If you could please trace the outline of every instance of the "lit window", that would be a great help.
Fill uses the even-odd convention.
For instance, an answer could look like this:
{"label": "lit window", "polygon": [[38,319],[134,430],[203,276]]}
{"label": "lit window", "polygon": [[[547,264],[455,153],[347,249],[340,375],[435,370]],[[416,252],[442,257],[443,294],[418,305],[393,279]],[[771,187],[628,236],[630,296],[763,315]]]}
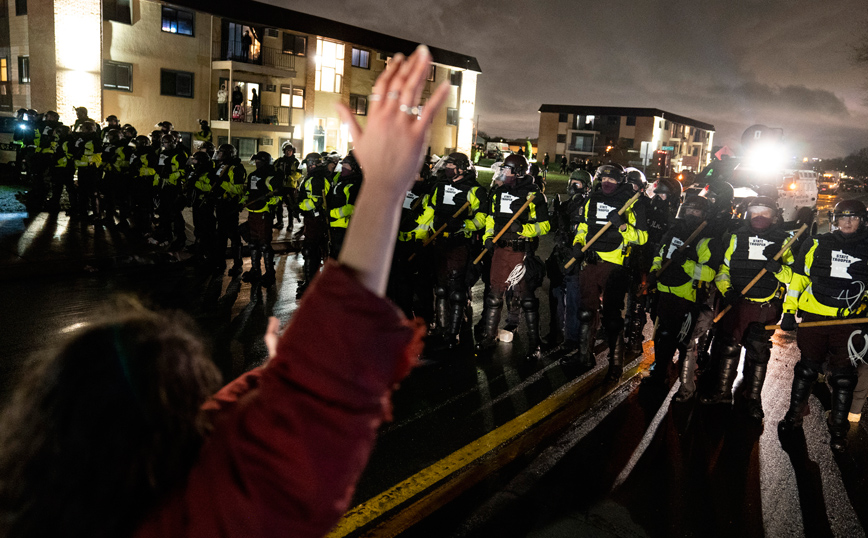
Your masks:
{"label": "lit window", "polygon": [[351,64],[353,67],[357,67],[367,69],[370,67],[370,52],[362,49],[352,48],[352,55]]}
{"label": "lit window", "polygon": [[317,37],[316,69],[315,80],[315,90],[319,91],[337,93],[341,93],[344,65],[344,44],[325,40]]}
{"label": "lit window", "polygon": [[19,83],[30,83],[29,64],[29,56],[18,56],[18,63]]}
{"label": "lit window", "polygon": [[290,54],[300,56],[304,56],[306,47],[306,37],[296,35],[288,33],[283,33],[283,54]]}
{"label": "lit window", "polygon": [[162,31],[172,33],[190,36],[194,36],[193,29],[194,29],[193,22],[194,14],[188,11],[165,7],[162,7]]}
{"label": "lit window", "polygon": [[304,109],[304,88],[285,86],[281,86],[280,107],[290,107],[298,109]]}
{"label": "lit window", "polygon": [[458,125],[458,109],[454,108],[447,108],[447,118],[446,125]]}
{"label": "lit window", "polygon": [[0,58],[0,82],[5,82],[9,81],[8,72],[8,60],[5,58]]}

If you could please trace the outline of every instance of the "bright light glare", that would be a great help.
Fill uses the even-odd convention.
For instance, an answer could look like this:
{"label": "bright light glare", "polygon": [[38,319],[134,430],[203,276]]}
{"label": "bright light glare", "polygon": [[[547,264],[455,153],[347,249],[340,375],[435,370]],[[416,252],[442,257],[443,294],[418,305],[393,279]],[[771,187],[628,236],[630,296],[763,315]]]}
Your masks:
{"label": "bright light glare", "polygon": [[761,146],[751,150],[746,156],[743,161],[744,165],[750,169],[761,172],[774,172],[780,170],[786,162],[786,152],[781,148],[773,146]]}

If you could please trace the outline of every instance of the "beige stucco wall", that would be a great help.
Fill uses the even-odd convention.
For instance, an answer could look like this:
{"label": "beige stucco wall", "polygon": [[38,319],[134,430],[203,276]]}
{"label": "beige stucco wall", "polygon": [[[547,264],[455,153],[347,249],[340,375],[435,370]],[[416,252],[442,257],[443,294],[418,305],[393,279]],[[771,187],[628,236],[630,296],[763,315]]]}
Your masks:
{"label": "beige stucco wall", "polygon": [[[30,84],[31,107],[40,112],[57,109],[56,84],[55,28],[53,2],[43,1],[28,3],[28,35],[38,35],[40,39],[35,39],[29,46],[31,83]],[[14,5],[11,7],[14,13]]]}
{"label": "beige stucco wall", "polygon": [[539,139],[538,146],[538,153],[543,156],[548,153],[552,162],[553,162],[557,153],[557,137],[559,126],[558,117],[558,113],[540,113]]}
{"label": "beige stucco wall", "polygon": [[29,15],[15,16],[15,2],[10,0],[7,4],[9,15],[10,41],[10,56],[8,60],[8,73],[11,84],[13,111],[19,108],[31,108],[30,84],[19,84],[18,63],[18,56],[29,56]]}
{"label": "beige stucco wall", "polygon": [[[210,15],[196,13],[193,37],[168,33],[161,30],[162,17],[160,4],[147,1],[135,2],[140,7],[138,18],[135,12],[132,26],[106,20],[103,25],[103,59],[133,64],[132,92],[109,90],[103,90],[103,109],[101,119],[110,114],[116,114],[122,123],[131,123],[141,132],[150,132],[155,124],[163,120],[173,121],[176,130],[192,132],[199,131],[198,118],[208,118],[209,91],[211,87]],[[161,68],[173,70],[192,72],[194,76],[194,98],[189,98],[160,95],[160,72]]]}

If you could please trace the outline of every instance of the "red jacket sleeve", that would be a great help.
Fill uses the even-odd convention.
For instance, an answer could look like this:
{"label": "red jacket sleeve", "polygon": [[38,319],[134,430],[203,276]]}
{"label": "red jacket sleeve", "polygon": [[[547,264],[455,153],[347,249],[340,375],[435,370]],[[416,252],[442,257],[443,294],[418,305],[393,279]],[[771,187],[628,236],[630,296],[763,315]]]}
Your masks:
{"label": "red jacket sleeve", "polygon": [[184,485],[143,522],[136,536],[194,536],[319,537],[328,532],[347,508],[356,482],[367,460],[379,425],[388,414],[389,397],[397,382],[405,376],[420,353],[424,326],[410,324],[390,302],[371,293],[357,281],[351,271],[331,261],[310,288],[279,343],[277,355],[260,371],[257,388],[247,387],[247,381],[235,381],[217,395],[243,394],[236,404],[221,407],[220,418]]}

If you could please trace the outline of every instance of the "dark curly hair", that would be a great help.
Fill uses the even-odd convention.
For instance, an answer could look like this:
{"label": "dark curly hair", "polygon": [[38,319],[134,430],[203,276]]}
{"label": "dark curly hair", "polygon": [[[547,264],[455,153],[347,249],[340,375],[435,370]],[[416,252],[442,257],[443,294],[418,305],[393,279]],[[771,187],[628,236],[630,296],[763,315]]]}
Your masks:
{"label": "dark curly hair", "polygon": [[220,375],[194,331],[192,320],[183,315],[139,311],[91,327],[72,339],[51,359],[39,361],[22,379],[0,419],[0,536],[76,536],[101,537],[128,535],[161,497],[186,477],[210,428],[199,407],[219,388]]}

